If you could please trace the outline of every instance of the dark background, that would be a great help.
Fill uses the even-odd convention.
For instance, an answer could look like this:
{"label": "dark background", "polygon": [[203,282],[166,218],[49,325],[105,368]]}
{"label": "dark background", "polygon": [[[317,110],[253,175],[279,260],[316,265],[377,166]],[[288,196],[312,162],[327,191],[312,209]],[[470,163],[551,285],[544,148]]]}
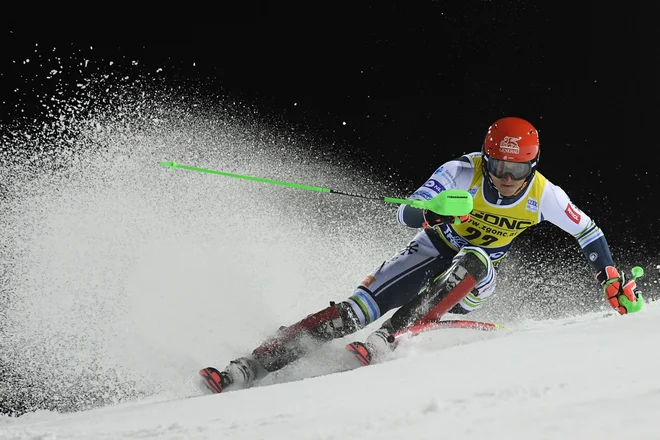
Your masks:
{"label": "dark background", "polygon": [[[655,186],[658,176],[654,165],[657,76],[651,11],[635,4],[606,6],[601,3],[564,4],[556,2],[498,1],[424,1],[414,2],[375,1],[325,4],[264,4],[252,2],[209,10],[178,10],[139,16],[127,11],[105,11],[62,18],[45,13],[41,18],[14,13],[3,17],[1,121],[10,125],[36,111],[36,104],[49,90],[43,79],[47,65],[33,58],[53,46],[60,57],[118,66],[136,60],[147,70],[165,66],[166,76],[208,79],[211,91],[238,97],[254,105],[265,118],[272,116],[308,130],[345,148],[338,153],[347,158],[366,158],[385,178],[396,179],[404,192],[416,189],[438,165],[458,154],[478,150],[488,125],[499,117],[514,115],[528,119],[541,131],[541,172],[568,192],[575,203],[599,222],[612,242],[645,244],[649,248],[660,242],[655,226]],[[74,84],[76,68],[68,72]]]}

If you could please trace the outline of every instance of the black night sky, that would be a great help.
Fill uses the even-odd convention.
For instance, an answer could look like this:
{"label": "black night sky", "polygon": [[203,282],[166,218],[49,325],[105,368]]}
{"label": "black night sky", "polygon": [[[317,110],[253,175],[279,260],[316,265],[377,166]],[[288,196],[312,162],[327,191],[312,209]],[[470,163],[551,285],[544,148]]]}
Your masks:
{"label": "black night sky", "polygon": [[266,117],[272,115],[346,147],[343,155],[363,156],[410,191],[419,186],[440,163],[465,152],[478,150],[489,123],[502,116],[515,115],[528,119],[540,130],[542,154],[540,171],[567,191],[575,203],[597,220],[613,239],[632,236],[648,244],[659,237],[654,224],[643,219],[654,213],[656,168],[645,154],[652,149],[657,95],[657,71],[650,54],[655,52],[646,22],[649,11],[585,5],[566,7],[553,2],[493,1],[444,2],[384,2],[306,6],[263,6],[250,2],[201,17],[197,13],[165,18],[155,15],[151,19],[98,17],[94,20],[27,19],[19,15],[3,18],[2,122],[13,123],[19,117],[14,103],[20,102],[25,117],[44,91],[42,65],[20,63],[34,52],[35,44],[101,63],[115,59],[115,65],[137,60],[144,69],[166,68],[169,76],[206,79],[219,91],[253,104]]}

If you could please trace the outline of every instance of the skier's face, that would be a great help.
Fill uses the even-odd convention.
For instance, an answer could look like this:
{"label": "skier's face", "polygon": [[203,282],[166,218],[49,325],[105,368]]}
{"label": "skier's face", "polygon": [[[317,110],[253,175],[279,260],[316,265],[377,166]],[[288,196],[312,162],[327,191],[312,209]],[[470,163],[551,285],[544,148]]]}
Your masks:
{"label": "skier's face", "polygon": [[497,189],[502,196],[512,196],[520,189],[523,184],[525,180],[524,178],[520,180],[514,180],[508,173],[503,176],[505,177],[499,178],[491,173],[489,173],[491,179]]}

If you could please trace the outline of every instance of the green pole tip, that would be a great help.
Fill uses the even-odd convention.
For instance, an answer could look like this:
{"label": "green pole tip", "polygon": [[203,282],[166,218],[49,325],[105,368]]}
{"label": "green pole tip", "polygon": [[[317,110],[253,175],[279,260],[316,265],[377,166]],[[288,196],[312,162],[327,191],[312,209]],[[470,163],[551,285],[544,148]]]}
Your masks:
{"label": "green pole tip", "polygon": [[642,267],[638,266],[636,266],[632,268],[632,273],[633,279],[639,278],[643,276],[644,275],[644,271]]}
{"label": "green pole tip", "polygon": [[160,164],[166,167],[171,167],[169,168],[173,169],[177,168],[177,165],[175,161],[170,162],[166,162],[162,161],[164,162],[160,162]]}

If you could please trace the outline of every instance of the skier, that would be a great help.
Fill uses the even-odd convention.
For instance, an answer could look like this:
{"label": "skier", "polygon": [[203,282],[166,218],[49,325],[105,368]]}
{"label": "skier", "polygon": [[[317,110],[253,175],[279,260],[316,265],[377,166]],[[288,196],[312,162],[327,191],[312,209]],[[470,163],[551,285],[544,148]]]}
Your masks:
{"label": "skier", "polygon": [[636,312],[643,307],[643,298],[635,283],[615,267],[605,236],[592,219],[573,204],[565,192],[537,171],[540,153],[538,132],[529,121],[515,117],[505,117],[494,122],[488,129],[481,151],[467,154],[443,164],[409,199],[430,200],[445,190],[456,189],[467,190],[473,199],[473,211],[467,216],[455,218],[406,205],[399,206],[398,220],[402,225],[421,229],[405,248],[380,265],[364,279],[349,298],[315,313],[288,327],[283,327],[249,355],[230,362],[223,372],[210,367],[200,371],[214,392],[250,387],[256,380],[302,357],[308,350],[307,340],[328,341],[351,334],[378,320],[387,311],[399,309],[363,342],[353,342],[346,346],[364,365],[381,360],[396,347],[394,332],[404,330],[413,323],[439,319],[444,313],[465,314],[478,308],[496,289],[496,266],[503,261],[515,238],[529,227],[547,220],[576,238],[609,303],[620,314]]}

